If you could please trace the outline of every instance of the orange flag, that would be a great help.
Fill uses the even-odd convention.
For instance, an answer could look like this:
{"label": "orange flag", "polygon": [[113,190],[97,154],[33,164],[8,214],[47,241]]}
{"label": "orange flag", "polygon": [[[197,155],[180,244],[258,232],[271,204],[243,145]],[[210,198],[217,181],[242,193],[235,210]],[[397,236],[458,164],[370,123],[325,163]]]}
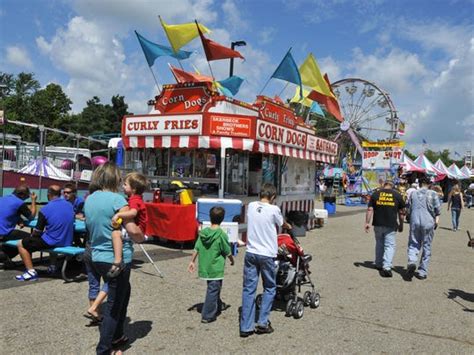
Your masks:
{"label": "orange flag", "polygon": [[170,64],[168,64],[170,68],[170,69],[178,83],[193,82],[197,83],[198,82],[212,82],[214,81],[212,77],[207,76],[195,73],[186,72],[186,71],[179,69],[175,67]]}
{"label": "orange flag", "polygon": [[[307,97],[325,106],[327,111],[335,117],[338,121],[342,122],[344,119],[341,113],[338,101],[334,98],[315,91],[313,89]],[[332,90],[329,79],[327,74],[325,73],[324,78],[328,85],[332,93]]]}
{"label": "orange flag", "polygon": [[227,47],[221,45],[209,39],[205,38],[201,30],[196,22],[197,29],[201,38],[206,57],[208,61],[235,58],[239,58],[244,59],[244,57],[237,51]]}

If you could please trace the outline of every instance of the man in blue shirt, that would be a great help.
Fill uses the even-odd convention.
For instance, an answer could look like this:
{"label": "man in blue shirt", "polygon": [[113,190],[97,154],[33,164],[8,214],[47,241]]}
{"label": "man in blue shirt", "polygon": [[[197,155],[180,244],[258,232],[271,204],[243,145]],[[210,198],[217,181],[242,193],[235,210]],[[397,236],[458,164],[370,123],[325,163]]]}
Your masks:
{"label": "man in blue shirt", "polygon": [[48,189],[48,204],[43,207],[39,213],[37,225],[30,236],[24,238],[18,242],[18,251],[22,259],[26,269],[24,273],[15,277],[19,281],[33,281],[38,279],[37,271],[33,267],[32,258],[31,254],[34,252],[61,246],[69,246],[72,244],[74,228],[74,213],[73,206],[67,201],[61,198],[61,188],[57,185],[51,185]]}
{"label": "man in blue shirt", "polygon": [[[35,218],[37,209],[36,206],[36,201],[37,197],[35,193],[30,194],[29,187],[25,184],[21,184],[15,188],[13,194],[2,197],[0,197],[0,241],[4,241],[21,239],[30,234],[15,228],[17,224],[22,225],[23,221],[22,217],[27,220],[31,220]],[[15,257],[18,253],[15,249],[4,246],[2,246],[2,250],[5,255],[5,260],[9,262],[11,258]],[[31,198],[31,204],[29,207],[25,201],[29,198]],[[8,263],[4,262],[4,266]]]}
{"label": "man in blue shirt", "polygon": [[74,211],[76,218],[80,219],[84,219],[84,211],[83,213],[84,205],[84,199],[80,197],[77,196],[77,189],[74,183],[65,183],[63,191],[64,199],[70,202],[73,206]]}

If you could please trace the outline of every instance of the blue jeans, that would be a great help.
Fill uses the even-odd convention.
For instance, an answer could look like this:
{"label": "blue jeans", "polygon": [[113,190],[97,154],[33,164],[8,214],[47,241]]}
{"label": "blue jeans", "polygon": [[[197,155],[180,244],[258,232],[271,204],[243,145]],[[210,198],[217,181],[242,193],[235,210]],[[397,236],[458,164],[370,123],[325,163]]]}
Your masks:
{"label": "blue jeans", "polygon": [[211,320],[216,318],[217,314],[221,309],[222,303],[220,297],[220,293],[222,285],[222,280],[207,280],[207,288],[205,300],[202,310],[201,315],[203,320]]}
{"label": "blue jeans", "polygon": [[103,312],[103,319],[100,328],[100,338],[96,350],[96,354],[110,354],[112,347],[112,341],[120,338],[123,334],[124,327],[130,295],[131,288],[129,280],[130,274],[131,264],[127,264],[117,278],[108,279],[106,275],[113,264],[98,262],[93,263],[94,268],[108,284],[108,297]]}
{"label": "blue jeans", "polygon": [[[99,273],[95,269],[93,266],[90,246],[86,246],[85,252],[83,258],[87,274],[89,290],[88,291],[88,296],[89,300],[95,300],[99,294],[100,288],[100,281],[101,277]],[[106,282],[104,282],[102,287],[102,291],[106,293],[108,292],[108,286]]]}
{"label": "blue jeans", "polygon": [[247,252],[245,256],[244,264],[243,277],[242,306],[240,328],[241,332],[246,332],[253,331],[255,327],[255,296],[259,278],[260,273],[262,277],[264,291],[257,325],[264,327],[268,325],[268,319],[276,292],[276,267],[274,258],[255,254]]}
{"label": "blue jeans", "polygon": [[396,230],[392,227],[374,226],[375,238],[375,263],[376,267],[381,267],[386,270],[390,270],[392,267],[392,261],[395,253],[396,241]]}
{"label": "blue jeans", "polygon": [[456,230],[459,228],[459,222],[461,211],[461,209],[457,209],[453,208],[451,210],[452,221],[453,229]]}
{"label": "blue jeans", "polygon": [[431,248],[432,242],[434,235],[434,228],[427,229],[420,226],[410,226],[409,238],[408,243],[408,264],[417,264],[419,252],[422,248],[422,253],[419,266],[418,267],[418,274],[421,276],[426,276],[431,256]]}

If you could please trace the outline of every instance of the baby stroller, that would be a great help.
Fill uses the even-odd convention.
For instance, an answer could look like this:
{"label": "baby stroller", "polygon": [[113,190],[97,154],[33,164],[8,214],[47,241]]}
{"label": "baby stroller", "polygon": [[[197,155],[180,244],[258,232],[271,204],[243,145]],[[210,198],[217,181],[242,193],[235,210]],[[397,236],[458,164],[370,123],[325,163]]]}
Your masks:
{"label": "baby stroller", "polygon": [[[280,234],[278,237],[278,253],[277,257],[278,267],[276,280],[277,288],[275,299],[282,302],[286,302],[286,316],[292,316],[296,319],[302,318],[304,313],[304,307],[309,306],[316,309],[320,304],[320,294],[316,292],[315,287],[310,278],[309,264],[312,259],[311,255],[305,254],[298,240],[292,235],[290,230],[290,234]],[[256,305],[259,309],[263,298],[261,294],[256,297]],[[302,287],[307,287],[311,290],[304,291],[303,298],[297,296],[301,291]]]}

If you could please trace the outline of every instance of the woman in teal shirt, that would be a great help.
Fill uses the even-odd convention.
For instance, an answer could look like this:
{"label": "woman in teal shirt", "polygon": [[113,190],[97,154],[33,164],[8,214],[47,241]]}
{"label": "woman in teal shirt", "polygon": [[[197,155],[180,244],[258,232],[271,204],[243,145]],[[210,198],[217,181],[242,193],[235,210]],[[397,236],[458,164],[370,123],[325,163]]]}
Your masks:
{"label": "woman in teal shirt", "polygon": [[[94,170],[91,183],[99,188],[86,199],[84,210],[86,217],[86,224],[89,234],[92,251],[92,262],[95,269],[108,284],[108,292],[107,301],[104,308],[102,324],[100,328],[100,338],[96,350],[97,354],[110,354],[114,345],[125,342],[128,338],[122,333],[130,295],[131,286],[129,281],[133,249],[132,241],[123,241],[123,260],[124,266],[118,276],[113,278],[108,277],[107,273],[111,270],[114,259],[114,254],[111,235],[113,230],[111,220],[115,213],[128,210],[128,205],[126,199],[118,193],[120,182],[120,170],[112,163],[107,163]],[[144,242],[144,235],[136,224],[131,220],[124,220],[123,224],[129,235],[135,242]]]}

